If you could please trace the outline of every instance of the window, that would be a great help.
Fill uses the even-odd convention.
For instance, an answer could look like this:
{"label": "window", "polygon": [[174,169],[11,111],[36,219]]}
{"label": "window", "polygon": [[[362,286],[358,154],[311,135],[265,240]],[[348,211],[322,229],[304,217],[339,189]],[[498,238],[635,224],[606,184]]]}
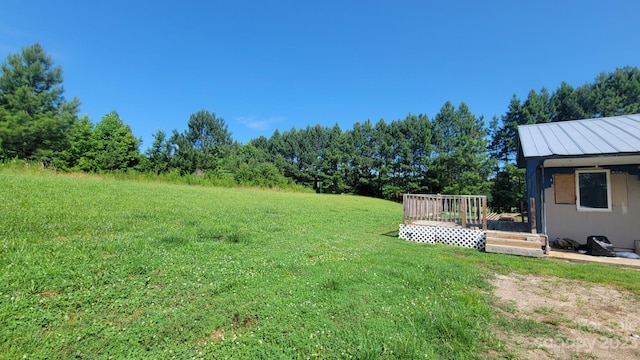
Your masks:
{"label": "window", "polygon": [[611,212],[611,183],[609,170],[576,170],[576,202],[578,211],[596,211]]}

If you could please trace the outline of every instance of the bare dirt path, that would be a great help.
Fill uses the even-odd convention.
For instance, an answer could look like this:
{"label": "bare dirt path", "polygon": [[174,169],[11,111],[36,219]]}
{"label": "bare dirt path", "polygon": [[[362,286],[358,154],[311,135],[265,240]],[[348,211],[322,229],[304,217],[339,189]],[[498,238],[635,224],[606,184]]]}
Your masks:
{"label": "bare dirt path", "polygon": [[513,326],[499,334],[510,352],[522,359],[640,359],[640,301],[633,294],[610,287],[566,279],[514,274],[498,276],[492,281],[500,312]]}

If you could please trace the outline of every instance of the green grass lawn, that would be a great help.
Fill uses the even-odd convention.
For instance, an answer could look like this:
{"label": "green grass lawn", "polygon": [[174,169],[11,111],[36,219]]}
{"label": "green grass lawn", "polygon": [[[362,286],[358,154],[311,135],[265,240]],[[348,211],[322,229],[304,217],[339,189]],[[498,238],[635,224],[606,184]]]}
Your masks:
{"label": "green grass lawn", "polygon": [[452,247],[422,245],[397,239],[397,228],[403,217],[401,204],[369,198],[113,180],[77,175],[58,175],[37,171],[0,170],[0,358],[264,358],[350,358],[365,359],[392,358],[482,358],[504,352],[492,329],[505,324],[496,320],[488,279],[496,272],[520,272],[548,274],[615,284],[640,294],[640,279],[629,270],[496,255]]}

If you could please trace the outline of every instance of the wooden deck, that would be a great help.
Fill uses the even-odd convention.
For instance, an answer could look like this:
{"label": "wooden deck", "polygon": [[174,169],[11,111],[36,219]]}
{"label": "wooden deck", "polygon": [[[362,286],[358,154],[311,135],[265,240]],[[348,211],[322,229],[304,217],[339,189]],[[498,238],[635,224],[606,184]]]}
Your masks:
{"label": "wooden deck", "polygon": [[[507,221],[493,220],[487,220],[487,230],[500,231],[506,232],[521,233],[530,233],[529,225],[525,223]],[[412,221],[413,224],[420,225],[430,226],[449,227],[461,227],[461,224],[459,223],[441,221],[423,220]],[[476,228],[481,229],[483,224],[475,224],[471,223],[467,224],[467,228]]]}
{"label": "wooden deck", "polygon": [[487,216],[487,220],[494,220],[511,221],[515,221],[515,218],[521,215],[520,213],[488,213]]}
{"label": "wooden deck", "polygon": [[[548,251],[548,240],[546,236],[532,233],[531,229],[535,227],[535,216],[531,218],[531,224],[517,221],[521,213],[487,213],[488,208],[486,196],[478,195],[407,194],[403,194],[403,226],[422,225],[441,228],[463,228],[464,230],[439,231],[438,236],[450,238],[453,244],[460,241],[466,246],[468,239],[463,236],[467,228],[474,230],[483,230],[482,237],[486,240],[486,244],[476,243],[480,250],[483,246],[487,252],[540,257],[544,256]],[[535,215],[533,198],[530,212]],[[430,242],[432,234],[426,235]]]}
{"label": "wooden deck", "polygon": [[[548,241],[546,236],[532,233],[529,230],[529,224],[511,221],[497,220],[488,220],[487,225],[484,250],[489,253],[495,253],[535,257],[542,257],[548,254]],[[418,220],[411,223],[416,225],[445,228],[462,228],[461,224],[458,223],[426,220]],[[467,228],[474,228],[479,230],[482,228],[473,224],[467,224]]]}
{"label": "wooden deck", "polygon": [[469,224],[479,224],[479,228],[486,229],[487,209],[487,201],[486,196],[480,195],[452,195],[430,194],[403,194],[403,224],[415,223],[417,221],[428,221],[449,222],[460,225],[463,227],[469,227]]}
{"label": "wooden deck", "polygon": [[416,223],[420,221],[443,222],[449,222],[464,228],[517,232],[529,232],[536,227],[535,210],[535,202],[533,198],[530,199],[531,217],[527,223],[516,221],[525,210],[521,202],[520,213],[488,213],[488,209],[486,196],[478,195],[452,195],[430,194],[403,194],[403,224]]}
{"label": "wooden deck", "polygon": [[487,220],[487,229],[490,230],[503,231],[525,233],[530,233],[531,231],[528,223],[517,222],[515,221],[491,220]]}

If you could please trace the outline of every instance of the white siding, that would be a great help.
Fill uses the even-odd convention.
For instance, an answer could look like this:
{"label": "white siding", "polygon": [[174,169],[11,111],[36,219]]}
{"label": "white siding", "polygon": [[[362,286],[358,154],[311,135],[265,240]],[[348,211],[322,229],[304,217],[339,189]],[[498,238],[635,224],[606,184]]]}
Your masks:
{"label": "white siding", "polygon": [[547,236],[551,239],[568,237],[581,243],[585,243],[588,235],[605,235],[618,248],[634,249],[634,240],[640,240],[640,233],[638,223],[640,216],[640,181],[637,176],[632,176],[625,174],[612,174],[612,212],[577,212],[575,204],[554,204],[554,187],[545,188],[545,206],[547,226]]}

